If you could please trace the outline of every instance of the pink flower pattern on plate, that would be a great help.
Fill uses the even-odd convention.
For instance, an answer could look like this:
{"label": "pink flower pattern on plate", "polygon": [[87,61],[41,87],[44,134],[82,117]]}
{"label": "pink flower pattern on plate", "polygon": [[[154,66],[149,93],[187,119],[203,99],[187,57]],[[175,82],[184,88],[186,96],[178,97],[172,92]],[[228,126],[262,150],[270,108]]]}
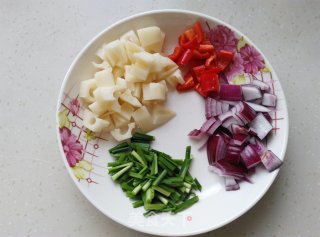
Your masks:
{"label": "pink flower pattern on plate", "polygon": [[76,136],[71,133],[71,130],[65,127],[61,128],[60,127],[61,144],[62,142],[63,149],[70,167],[74,167],[77,163],[83,159],[82,155],[83,149],[83,145],[77,140]]}
{"label": "pink flower pattern on plate", "polygon": [[209,31],[207,35],[208,38],[215,48],[217,50],[226,50],[234,52],[236,51],[236,47],[238,42],[238,40],[235,35],[233,31],[226,27],[221,25],[218,25],[217,27]]}
{"label": "pink flower pattern on plate", "polygon": [[238,75],[243,73],[244,71],[243,60],[240,54],[238,53],[237,52],[234,56],[233,62],[232,63],[228,68],[228,69],[225,73],[226,79],[227,79],[229,83],[231,83],[234,77]]}
{"label": "pink flower pattern on plate", "polygon": [[240,49],[240,53],[243,60],[244,71],[247,73],[249,73],[256,74],[259,70],[264,68],[265,66],[263,58],[259,52],[253,47],[248,45],[246,45],[246,46]]}
{"label": "pink flower pattern on plate", "polygon": [[71,100],[69,104],[69,107],[70,111],[74,117],[77,113],[78,113],[80,108],[80,104],[78,100],[76,99],[78,98],[75,98]]}

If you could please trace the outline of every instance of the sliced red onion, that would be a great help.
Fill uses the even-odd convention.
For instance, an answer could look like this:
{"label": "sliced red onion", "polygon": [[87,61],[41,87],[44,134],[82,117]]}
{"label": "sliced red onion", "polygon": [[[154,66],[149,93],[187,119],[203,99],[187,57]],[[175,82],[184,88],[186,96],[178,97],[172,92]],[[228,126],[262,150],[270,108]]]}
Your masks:
{"label": "sliced red onion", "polygon": [[272,118],[269,113],[265,112],[263,114],[267,120],[268,120],[271,125],[272,122]]}
{"label": "sliced red onion", "polygon": [[200,129],[201,132],[206,133],[213,124],[215,123],[216,119],[212,117],[210,118],[204,122]]}
{"label": "sliced red onion", "polygon": [[272,129],[272,126],[262,113],[259,113],[255,118],[255,119],[251,121],[250,126],[260,139],[263,140]]}
{"label": "sliced red onion", "polygon": [[256,116],[256,112],[247,105],[246,103],[240,102],[240,103],[233,107],[232,109],[236,116],[240,118],[243,122],[245,124],[246,124],[252,121]]}
{"label": "sliced red onion", "polygon": [[243,126],[236,124],[232,124],[231,127],[231,132],[234,134],[240,133],[244,134],[248,134],[248,129]]}
{"label": "sliced red onion", "polygon": [[230,105],[226,103],[222,103],[222,112],[224,113],[229,111],[229,109]]}
{"label": "sliced red onion", "polygon": [[240,155],[241,155],[241,159],[244,164],[245,165],[247,169],[249,169],[255,166],[261,162],[261,160],[259,155],[253,148],[251,144],[248,144],[243,150]]}
{"label": "sliced red onion", "polygon": [[192,139],[196,139],[198,140],[202,138],[205,134],[205,133],[200,130],[196,129],[192,130],[191,132],[189,132],[188,136]]}
{"label": "sliced red onion", "polygon": [[223,122],[228,118],[233,116],[233,113],[230,111],[226,111],[228,112],[225,112],[219,115],[218,118],[219,120]]}
{"label": "sliced red onion", "polygon": [[237,182],[234,178],[230,177],[225,177],[225,190],[228,191],[232,191],[239,190],[240,188],[239,184]]}
{"label": "sliced red onion", "polygon": [[262,94],[260,88],[256,86],[250,85],[242,85],[242,91],[243,97],[245,101],[249,101],[261,98],[262,96]]}
{"label": "sliced red onion", "polygon": [[250,138],[249,142],[251,143],[251,147],[257,152],[260,157],[267,151],[267,147],[263,144],[263,142],[258,139],[254,137],[253,137],[251,138]]}
{"label": "sliced red onion", "polygon": [[258,80],[253,80],[252,79],[251,84],[257,86],[262,90],[267,91],[265,90],[269,90],[269,88],[270,88],[268,84],[262,81]]}
{"label": "sliced red onion", "polygon": [[233,144],[238,145],[236,146],[241,146],[245,144],[249,139],[250,137],[248,135],[240,133],[235,133],[237,134],[233,134]]}
{"label": "sliced red onion", "polygon": [[222,122],[220,120],[216,120],[209,129],[208,131],[207,129],[207,133],[211,135],[221,126]]}
{"label": "sliced red onion", "polygon": [[236,165],[238,165],[240,162],[240,156],[241,148],[239,146],[233,145],[230,142],[227,146],[225,157],[224,159],[230,163]]}
{"label": "sliced red onion", "polygon": [[211,107],[212,102],[212,98],[208,97],[207,99],[206,97],[205,104],[205,115],[208,120],[211,116],[212,118],[212,105]]}
{"label": "sliced red onion", "polygon": [[214,116],[219,115],[223,113],[222,110],[222,103],[220,101],[216,101],[216,114],[215,112]]}
{"label": "sliced red onion", "polygon": [[242,86],[238,85],[222,84],[220,87],[220,99],[225,100],[234,101],[238,101],[242,100],[242,92],[241,87]]}
{"label": "sliced red onion", "polygon": [[250,102],[255,104],[260,105],[262,104],[262,98],[261,98],[254,100],[250,101]]}
{"label": "sliced red onion", "polygon": [[261,156],[261,160],[266,169],[270,172],[271,172],[280,167],[283,163],[272,151],[268,150]]}
{"label": "sliced red onion", "polygon": [[240,102],[241,101],[235,101],[221,100],[222,103],[232,105],[230,106],[234,106]]}
{"label": "sliced red onion", "polygon": [[211,166],[216,167],[211,169],[221,176],[228,177],[232,177],[238,180],[242,180],[247,178],[247,170],[241,166],[236,166],[232,164],[225,160],[220,160]]}
{"label": "sliced red onion", "polygon": [[269,112],[272,111],[268,108],[264,106],[249,102],[244,102],[251,107],[254,111],[259,112]]}
{"label": "sliced red onion", "polygon": [[[277,99],[276,95],[275,95],[268,93],[264,93],[262,103],[262,105],[272,107],[276,107],[276,103]],[[263,112],[265,112],[264,110]]]}
{"label": "sliced red onion", "polygon": [[222,136],[220,135],[214,135],[210,137],[209,138],[207,144],[207,155],[209,164],[212,165],[218,161],[223,159],[225,155],[226,148],[226,144]]}
{"label": "sliced red onion", "polygon": [[231,127],[233,124],[240,125],[244,125],[244,122],[243,124],[242,120],[235,116],[233,116],[228,118],[222,123],[222,125],[221,126],[228,129],[230,131],[231,131]]}

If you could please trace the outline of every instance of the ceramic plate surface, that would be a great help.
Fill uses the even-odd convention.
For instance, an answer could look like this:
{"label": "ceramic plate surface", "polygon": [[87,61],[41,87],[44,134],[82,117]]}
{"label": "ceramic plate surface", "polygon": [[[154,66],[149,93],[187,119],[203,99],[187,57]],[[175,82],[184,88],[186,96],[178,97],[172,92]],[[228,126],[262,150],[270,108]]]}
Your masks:
{"label": "ceramic plate surface", "polygon": [[[285,98],[278,78],[269,62],[253,42],[233,27],[221,21],[209,16],[193,12],[178,10],[162,10],[143,13],[122,20],[107,28],[97,36],[81,51],[72,64],[63,82],[58,102],[57,121],[57,132],[60,150],[67,169],[76,185],[87,199],[98,209],[113,220],[135,230],[155,235],[182,236],[197,234],[213,230],[230,222],[242,215],[258,202],[270,187],[278,173],[278,169],[271,173],[259,167],[253,177],[254,184],[241,182],[239,191],[226,192],[224,186],[224,179],[209,171],[205,149],[199,152],[194,146],[192,152],[194,158],[191,169],[192,175],[198,178],[203,187],[203,191],[199,195],[200,201],[191,208],[177,215],[163,214],[145,218],[143,208],[133,209],[131,202],[123,193],[120,187],[111,180],[107,173],[107,163],[114,159],[106,152],[114,143],[105,139],[101,134],[94,134],[83,127],[82,120],[83,109],[77,99],[80,81],[92,78],[95,70],[91,62],[96,60],[95,53],[103,44],[116,39],[129,30],[150,26],[159,26],[166,34],[164,51],[169,54],[176,44],[179,35],[198,20],[204,24],[206,20],[211,28],[216,30],[218,40],[216,47],[230,48],[236,51],[239,58],[244,59],[238,63],[243,70],[235,70],[232,76],[236,82],[243,80],[262,80],[268,82],[278,98],[277,111],[271,113],[273,129],[272,134],[268,137],[267,146],[283,160],[287,144],[288,134],[288,116]],[[184,157],[185,147],[191,143],[186,134],[191,130],[200,126],[204,121],[204,100],[196,92],[182,94],[172,91],[168,97],[167,105],[177,112],[177,116],[161,127],[151,132],[157,138],[153,146],[175,157]],[[257,71],[253,69],[255,65],[247,64],[246,57],[255,56],[251,53],[261,54],[263,68]],[[71,168],[67,160],[80,155],[82,160],[75,167]]]}

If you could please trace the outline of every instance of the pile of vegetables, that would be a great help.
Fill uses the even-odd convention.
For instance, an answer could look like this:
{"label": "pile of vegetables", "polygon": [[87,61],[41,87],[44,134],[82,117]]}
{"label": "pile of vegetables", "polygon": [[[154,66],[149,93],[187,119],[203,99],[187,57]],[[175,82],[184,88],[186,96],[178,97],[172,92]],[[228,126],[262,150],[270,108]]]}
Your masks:
{"label": "pile of vegetables", "polygon": [[147,212],[143,215],[148,216],[156,213],[167,212],[178,213],[188,208],[194,204],[199,200],[198,196],[193,192],[197,190],[201,191],[201,186],[197,179],[192,177],[189,172],[189,168],[192,161],[191,150],[190,145],[186,149],[184,160],[173,159],[170,155],[163,152],[152,149],[150,144],[154,140],[153,136],[137,132],[132,135],[131,142],[120,143],[109,150],[110,154],[115,158],[115,161],[108,163],[109,170],[112,180],[118,182],[123,190],[130,199],[134,200],[133,205],[134,209],[142,205]]}
{"label": "pile of vegetables", "polygon": [[177,91],[183,92],[193,89],[195,90],[204,97],[218,93],[220,88],[219,75],[220,72],[226,69],[233,59],[234,53],[230,51],[224,50],[216,51],[212,44],[205,36],[205,34],[201,26],[200,22],[196,22],[192,28],[186,30],[179,38],[179,46],[177,46],[172,54],[167,57],[176,62],[179,66],[188,67],[188,71],[184,77],[184,84],[178,84],[176,87]]}
{"label": "pile of vegetables", "polygon": [[214,171],[225,178],[225,186],[227,191],[240,189],[239,181],[243,180],[251,182],[248,175],[257,165],[262,164],[270,173],[281,166],[282,162],[272,151],[268,150],[263,141],[272,129],[270,112],[276,109],[276,103],[277,99],[276,95],[270,93],[270,88],[268,84],[259,80],[255,80],[243,85],[238,85],[228,84],[223,80],[221,80],[221,75],[233,61],[234,53],[230,51],[222,50],[216,50],[208,38],[206,38],[200,23],[196,22],[194,26],[184,32],[179,38],[179,45],[169,57],[183,68],[187,68],[188,70],[184,77],[185,83],[176,86],[177,91],[183,92],[195,89],[199,94],[205,98],[205,110],[206,122],[198,129],[192,130],[189,134],[190,138],[198,140],[201,144],[200,148],[207,146],[207,154],[210,170]]}
{"label": "pile of vegetables", "polygon": [[168,90],[168,86],[174,87],[179,83],[183,83],[182,75],[175,62],[160,54],[163,46],[165,35],[158,27],[152,26],[136,30],[137,33],[132,30],[124,34],[118,39],[103,45],[97,53],[100,63],[94,62],[93,64],[98,71],[94,74],[92,79],[82,81],[79,90],[79,96],[85,109],[83,116],[83,125],[94,132],[109,132],[115,140],[122,141],[130,138],[135,129],[145,132],[149,132],[165,123],[175,116],[175,112],[165,106],[166,96]]}

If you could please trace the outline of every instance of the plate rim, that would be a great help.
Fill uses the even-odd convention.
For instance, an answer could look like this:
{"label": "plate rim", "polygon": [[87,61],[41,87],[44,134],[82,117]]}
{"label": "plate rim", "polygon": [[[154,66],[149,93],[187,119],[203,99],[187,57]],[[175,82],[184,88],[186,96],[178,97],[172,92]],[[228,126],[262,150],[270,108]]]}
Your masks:
{"label": "plate rim", "polygon": [[[155,232],[150,229],[144,229],[138,226],[133,226],[127,225],[125,221],[117,218],[100,209],[96,201],[91,198],[74,178],[71,170],[67,162],[60,139],[59,126],[59,119],[58,114],[64,91],[69,77],[75,65],[87,49],[106,32],[119,25],[132,19],[145,16],[162,13],[176,13],[180,14],[182,13],[206,19],[207,18],[218,23],[226,26],[233,31],[242,36],[261,54],[268,65],[272,73],[279,79],[279,83],[283,94],[284,112],[287,125],[284,134],[284,140],[279,157],[283,162],[284,160],[287,148],[289,133],[289,120],[287,102],[285,94],[280,80],[272,65],[264,54],[256,44],[252,42],[252,40],[236,28],[222,20],[212,16],[199,12],[181,9],[162,9],[158,10],[145,11],[125,17],[106,27],[92,38],[79,52],[74,58],[70,66],[69,67],[61,85],[57,102],[57,106],[55,111],[56,121],[56,132],[60,155],[70,176],[74,183],[80,191],[93,206],[107,217],[116,222],[130,229],[140,232],[159,236],[163,236],[161,233]],[[203,228],[190,232],[181,234],[170,234],[170,236],[188,236],[200,234],[215,230],[232,222],[240,217],[254,207],[268,191],[278,175],[280,169],[277,169],[271,174],[272,176],[270,181],[263,192],[245,209],[232,217],[209,228]]]}

